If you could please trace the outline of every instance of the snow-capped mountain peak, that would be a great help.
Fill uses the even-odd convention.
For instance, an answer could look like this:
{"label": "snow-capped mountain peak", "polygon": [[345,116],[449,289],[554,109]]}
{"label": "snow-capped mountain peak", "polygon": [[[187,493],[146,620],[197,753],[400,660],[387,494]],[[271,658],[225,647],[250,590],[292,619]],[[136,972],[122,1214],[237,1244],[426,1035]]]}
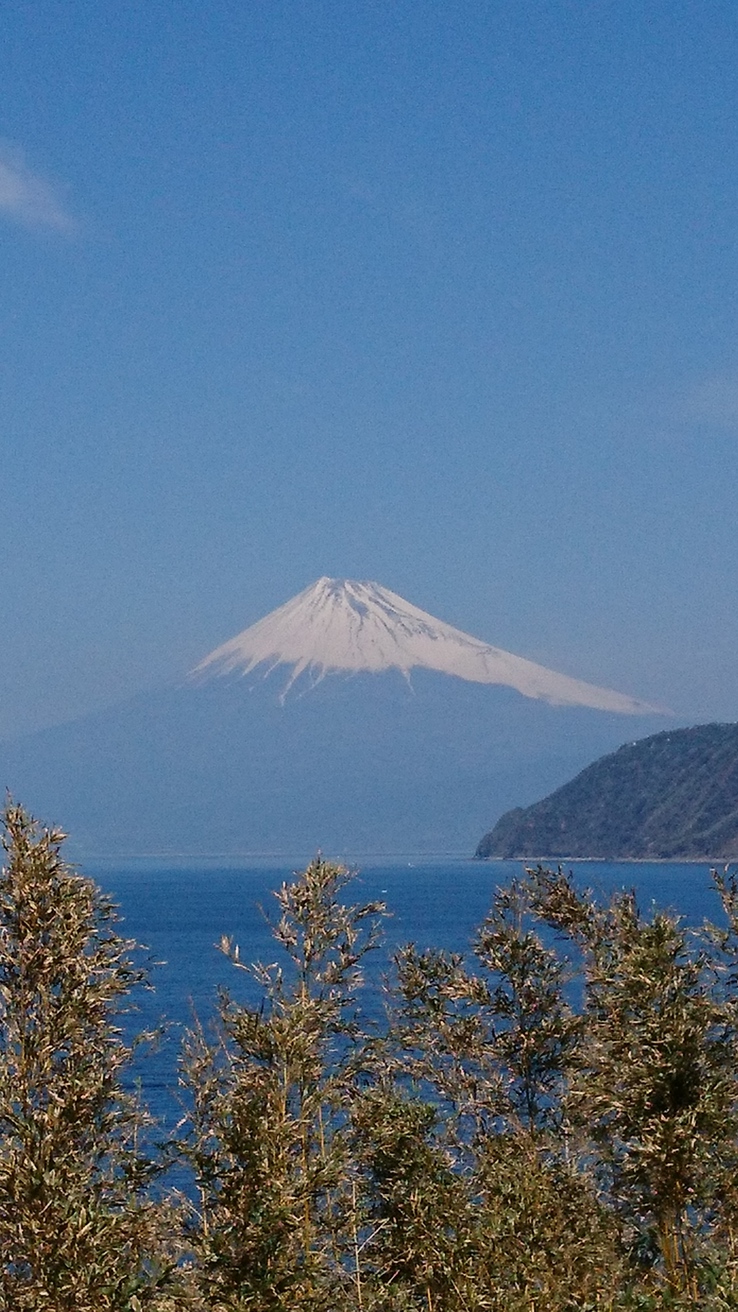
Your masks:
{"label": "snow-capped mountain peak", "polygon": [[421,667],[473,682],[508,686],[529,697],[559,705],[580,706],[637,716],[662,710],[632,697],[560,674],[484,642],[437,619],[377,583],[324,577],[208,655],[191,673],[197,679],[229,675],[247,674],[263,664],[266,674],[281,664],[291,669],[285,693],[305,671],[317,682],[328,674],[342,672],[379,672],[396,669],[408,677],[414,668]]}

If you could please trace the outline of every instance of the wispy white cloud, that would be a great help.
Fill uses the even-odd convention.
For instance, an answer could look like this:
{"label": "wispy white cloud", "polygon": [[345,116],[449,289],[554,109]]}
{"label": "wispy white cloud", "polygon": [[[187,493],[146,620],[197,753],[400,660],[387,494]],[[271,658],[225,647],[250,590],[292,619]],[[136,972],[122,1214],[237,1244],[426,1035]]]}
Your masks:
{"label": "wispy white cloud", "polygon": [[53,229],[61,233],[72,234],[77,225],[63,203],[54,186],[33,172],[28,166],[22,151],[11,143],[0,141],[0,214],[29,227]]}

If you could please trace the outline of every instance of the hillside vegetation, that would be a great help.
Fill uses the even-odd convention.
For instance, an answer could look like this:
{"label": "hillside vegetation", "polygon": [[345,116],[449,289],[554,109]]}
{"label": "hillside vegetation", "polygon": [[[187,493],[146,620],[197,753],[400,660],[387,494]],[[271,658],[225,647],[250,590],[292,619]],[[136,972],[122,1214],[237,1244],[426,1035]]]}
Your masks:
{"label": "hillside vegetation", "polygon": [[644,916],[629,892],[601,905],[564,874],[539,867],[493,893],[490,909],[466,955],[408,945],[395,955],[384,1021],[372,1025],[376,996],[364,1008],[363,960],[376,944],[384,906],[344,901],[349,872],[320,858],[278,891],[271,965],[246,964],[227,935],[220,945],[234,966],[233,990],[220,992],[214,1026],[194,1025],[183,1041],[180,1069],[182,1120],[166,1141],[135,1094],[120,1022],[142,982],[135,944],[120,937],[114,907],[61,859],[61,833],[43,831],[13,805],[4,820],[5,867],[0,874],[0,1312],[637,1312],[724,1312],[738,1307],[738,878],[715,875],[725,926],[692,932],[677,917],[654,910]]}
{"label": "hillside vegetation", "polygon": [[480,858],[590,858],[613,859],[648,858],[708,858],[722,860],[738,857],[738,724],[712,724],[661,733],[624,746],[590,765],[571,781],[535,805],[506,812],[479,844],[475,855]]}

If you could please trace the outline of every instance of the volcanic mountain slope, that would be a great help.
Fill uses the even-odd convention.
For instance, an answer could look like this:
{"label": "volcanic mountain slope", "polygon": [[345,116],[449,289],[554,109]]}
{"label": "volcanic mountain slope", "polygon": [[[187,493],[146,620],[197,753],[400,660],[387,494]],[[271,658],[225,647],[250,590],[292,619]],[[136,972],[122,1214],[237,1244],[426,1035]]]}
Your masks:
{"label": "volcanic mountain slope", "polygon": [[282,664],[292,669],[284,693],[305,672],[316,682],[329,673],[360,671],[374,673],[397,669],[407,677],[414,668],[425,668],[472,682],[512,687],[525,696],[564,706],[582,706],[629,715],[656,713],[660,710],[637,699],[559,674],[475,638],[431,616],[377,583],[322,578],[297,596],[211,653],[192,673],[197,677],[238,673],[246,675],[263,664],[268,671]]}
{"label": "volcanic mountain slope", "polygon": [[646,703],[554,673],[474,639],[424,613],[378,585],[324,579],[208,656],[184,683],[142,694],[128,703],[0,746],[0,782],[46,822],[59,823],[70,832],[78,852],[295,853],[301,860],[319,848],[346,857],[369,852],[467,851],[493,806],[499,810],[554,787],[588,760],[622,741],[625,715],[647,733],[661,719]]}
{"label": "volcanic mountain slope", "polygon": [[481,858],[682,858],[732,859],[738,856],[738,724],[710,724],[658,734],[625,746],[592,764],[575,778],[535,805],[506,812],[480,843],[475,854]]}

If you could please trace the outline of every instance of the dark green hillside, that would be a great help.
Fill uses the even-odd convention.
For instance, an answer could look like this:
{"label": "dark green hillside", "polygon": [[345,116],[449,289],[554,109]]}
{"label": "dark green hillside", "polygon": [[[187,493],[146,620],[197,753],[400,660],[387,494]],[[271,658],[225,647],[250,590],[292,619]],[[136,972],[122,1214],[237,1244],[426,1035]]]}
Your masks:
{"label": "dark green hillside", "polygon": [[481,858],[549,857],[636,858],[738,858],[738,724],[711,724],[661,733],[624,746],[590,765],[570,782],[536,804],[507,812],[481,841],[475,855]]}

